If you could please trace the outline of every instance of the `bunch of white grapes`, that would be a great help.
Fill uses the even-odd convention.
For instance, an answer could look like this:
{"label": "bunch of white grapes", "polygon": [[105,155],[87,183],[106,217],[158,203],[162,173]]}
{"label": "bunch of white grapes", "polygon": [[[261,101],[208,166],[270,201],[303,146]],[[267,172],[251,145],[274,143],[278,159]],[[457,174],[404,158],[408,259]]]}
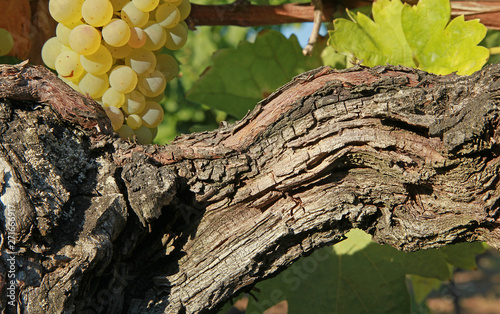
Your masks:
{"label": "bunch of white grapes", "polygon": [[189,0],[50,0],[49,5],[50,14],[57,21],[56,36],[49,39],[42,48],[42,59],[48,67],[56,70],[60,78],[76,90],[91,97],[101,103],[111,121],[113,128],[124,139],[136,138],[139,143],[144,144],[151,143],[156,135],[157,127],[163,120],[164,112],[159,102],[163,97],[167,82],[177,77],[179,69],[176,60],[168,54],[159,54],[164,47],[170,50],[177,50],[184,46],[187,40],[188,28],[184,21],[189,15],[191,8]]}

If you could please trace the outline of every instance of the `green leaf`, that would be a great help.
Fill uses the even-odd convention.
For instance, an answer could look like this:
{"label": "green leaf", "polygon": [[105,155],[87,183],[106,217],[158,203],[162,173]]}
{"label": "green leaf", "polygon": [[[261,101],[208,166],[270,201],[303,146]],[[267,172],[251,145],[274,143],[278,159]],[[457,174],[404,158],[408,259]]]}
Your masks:
{"label": "green leaf", "polygon": [[416,303],[419,304],[423,303],[430,292],[437,289],[442,285],[443,281],[435,278],[428,278],[416,275],[407,275],[407,277],[410,282],[412,292]]}
{"label": "green leaf", "polygon": [[444,256],[447,262],[453,266],[468,270],[473,270],[477,268],[476,261],[476,256],[485,252],[486,250],[483,244],[479,242],[472,243],[461,243],[440,248],[439,250]]}
{"label": "green leaf", "polygon": [[313,60],[302,55],[302,50],[295,36],[286,39],[281,33],[271,30],[259,33],[254,44],[245,41],[241,42],[236,49],[224,49],[217,52],[213,58],[213,66],[207,70],[188,92],[187,99],[205,104],[212,108],[224,111],[238,118],[242,117],[261,100],[291,79],[295,75],[321,65],[319,56]]}
{"label": "green leaf", "polygon": [[[479,251],[480,244],[467,244],[454,248],[419,251],[412,253],[401,252],[387,245],[379,245],[371,240],[371,236],[359,230],[353,230],[347,234],[348,239],[334,246],[316,251],[310,257],[302,258],[276,277],[260,283],[256,286],[261,291],[257,296],[258,302],[250,300],[247,313],[259,313],[284,299],[288,300],[289,313],[409,313],[411,305],[410,296],[407,289],[406,278],[409,273],[430,279],[430,283],[449,279],[451,275],[449,261],[467,260],[467,263],[457,262],[466,265]],[[428,293],[429,287],[420,286],[418,296],[420,300],[423,294]],[[463,252],[464,258],[456,258],[457,252]]]}
{"label": "green leaf", "polygon": [[[401,22],[405,36],[416,56],[422,55],[422,54],[428,45],[433,33],[436,33],[442,36],[442,32],[450,20],[451,10],[449,0],[434,0],[428,1],[424,0],[419,2],[416,6],[405,5],[402,12]],[[441,47],[437,46],[432,49],[438,49]]]}
{"label": "green leaf", "polygon": [[356,15],[350,14],[352,21],[344,19],[336,19],[334,22],[334,31],[330,31],[330,44],[339,52],[348,56],[355,56],[358,60],[363,60],[363,64],[368,66],[383,65],[387,63],[404,65],[412,67],[416,66],[412,60],[411,49],[404,35],[401,23],[401,13],[403,9],[403,4],[399,1],[379,0],[374,2],[372,10],[374,20],[359,12]]}
{"label": "green leaf", "polygon": [[[438,74],[448,74],[455,71],[460,75],[469,75],[481,69],[489,57],[489,50],[478,45],[486,34],[486,27],[477,20],[465,21],[463,16],[459,16],[451,21],[445,29],[440,30],[436,29],[427,33],[427,42],[421,39],[419,44],[415,44],[416,40],[410,42],[414,49],[414,53],[420,69]],[[409,35],[413,29],[409,26],[405,30],[405,34]],[[410,9],[403,12],[415,12]],[[405,9],[411,7],[406,4]],[[410,23],[403,23],[403,25],[410,25]],[[447,0],[437,0],[447,2]],[[402,18],[406,18],[405,13]],[[429,8],[428,12],[433,10]],[[428,21],[419,21],[425,23]],[[415,23],[414,19],[410,20]]]}
{"label": "green leaf", "polygon": [[[482,243],[478,242],[473,243],[461,243],[443,247],[436,251],[442,254],[447,263],[452,266],[470,270],[476,269],[476,256],[485,252],[485,248]],[[443,280],[432,278],[427,278],[416,275],[408,275],[407,277],[411,286],[410,288],[413,293],[414,300],[418,304],[422,303],[432,290],[437,290],[442,284]]]}
{"label": "green leaf", "polygon": [[17,64],[23,61],[13,56],[0,56],[0,64]]}
{"label": "green leaf", "polygon": [[448,74],[455,71],[461,75],[468,75],[481,69],[489,57],[489,50],[478,45],[486,34],[486,27],[477,20],[465,21],[461,15],[450,22],[450,5],[449,0],[421,0],[415,7],[408,4],[403,5],[399,0],[376,0],[373,5],[372,14],[374,20],[369,19],[366,15],[359,13],[355,16],[351,15],[352,21],[338,19],[334,21],[335,30],[330,33],[330,44],[340,53],[363,60],[363,64],[368,66],[383,65],[387,63],[415,67],[438,74]]}
{"label": "green leaf", "polygon": [[[500,45],[500,30],[496,30],[488,29],[486,36],[480,44],[481,45],[487,48],[492,48],[499,47]],[[500,54],[491,54],[489,59],[487,63],[490,64],[495,64],[500,62]]]}
{"label": "green leaf", "polygon": [[326,46],[321,52],[320,56],[321,56],[323,63],[323,64],[327,64],[336,69],[345,69],[346,67],[346,58],[345,56],[338,53],[330,46]]}

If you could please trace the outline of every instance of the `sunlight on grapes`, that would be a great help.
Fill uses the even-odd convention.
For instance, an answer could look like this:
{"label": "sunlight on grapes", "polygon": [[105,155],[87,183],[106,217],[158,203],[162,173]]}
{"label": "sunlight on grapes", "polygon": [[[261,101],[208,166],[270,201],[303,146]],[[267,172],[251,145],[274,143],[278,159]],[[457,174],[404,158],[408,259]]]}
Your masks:
{"label": "sunlight on grapes", "polygon": [[[95,99],[104,107],[114,129],[123,139],[136,140],[142,144],[151,143],[157,132],[157,126],[164,120],[164,109],[159,103],[165,96],[164,92],[167,83],[178,76],[179,68],[176,60],[172,56],[162,53],[166,50],[176,50],[182,48],[187,41],[188,29],[184,21],[190,13],[191,7],[189,0],[177,0],[173,1],[157,0],[49,0],[49,10],[52,16],[58,23],[55,36],[47,40],[42,49],[42,58],[47,67],[56,70],[60,78],[76,90]],[[8,46],[0,29],[0,55]]]}

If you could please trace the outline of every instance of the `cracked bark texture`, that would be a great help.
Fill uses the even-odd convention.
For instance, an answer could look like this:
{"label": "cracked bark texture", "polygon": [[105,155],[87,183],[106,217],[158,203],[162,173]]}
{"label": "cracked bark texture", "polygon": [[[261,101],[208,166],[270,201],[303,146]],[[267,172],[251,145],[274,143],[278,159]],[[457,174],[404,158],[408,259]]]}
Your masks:
{"label": "cracked bark texture", "polygon": [[500,249],[499,214],[499,127],[500,65],[491,66],[471,76],[437,76],[409,68],[386,66],[372,68],[356,67],[342,71],[320,68],[300,75],[268,97],[239,122],[214,131],[180,136],[168,146],[143,146],[121,140],[111,132],[101,109],[91,100],[72,92],[44,67],[0,65],[0,125],[1,231],[0,286],[2,307],[13,312],[7,297],[12,256],[15,256],[16,305],[23,312],[190,313],[213,312],[237,292],[249,290],[257,282],[277,274],[300,257],[311,254],[315,249],[342,241],[346,232],[358,227],[373,235],[374,240],[408,252],[467,241],[483,241]]}

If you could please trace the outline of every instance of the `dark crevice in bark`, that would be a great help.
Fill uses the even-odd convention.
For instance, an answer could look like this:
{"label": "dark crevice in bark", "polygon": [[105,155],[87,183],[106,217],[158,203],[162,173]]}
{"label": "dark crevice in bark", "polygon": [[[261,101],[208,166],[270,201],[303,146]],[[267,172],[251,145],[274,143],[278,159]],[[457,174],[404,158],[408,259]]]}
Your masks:
{"label": "dark crevice in bark", "polygon": [[389,119],[381,119],[380,121],[382,125],[384,125],[392,127],[396,129],[403,130],[410,132],[412,132],[423,137],[428,137],[429,135],[429,129],[420,125],[413,125],[409,123],[406,121],[400,121],[396,119],[392,119],[388,118]]}

